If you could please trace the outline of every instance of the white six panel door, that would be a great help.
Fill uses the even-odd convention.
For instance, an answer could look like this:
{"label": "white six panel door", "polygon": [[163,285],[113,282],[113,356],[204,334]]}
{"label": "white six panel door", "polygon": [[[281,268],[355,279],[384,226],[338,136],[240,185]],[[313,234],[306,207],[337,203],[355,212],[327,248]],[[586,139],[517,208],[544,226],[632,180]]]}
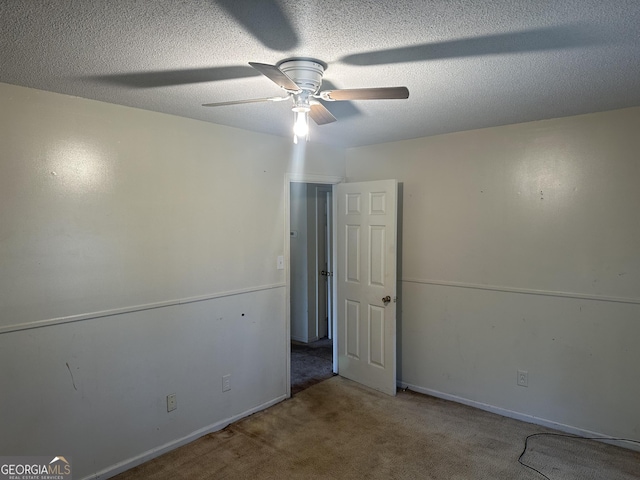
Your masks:
{"label": "white six panel door", "polygon": [[337,245],[338,263],[336,270],[338,297],[338,370],[340,375],[391,395],[396,394],[396,306],[397,180],[384,180],[368,182],[337,184],[336,189],[338,221]]}

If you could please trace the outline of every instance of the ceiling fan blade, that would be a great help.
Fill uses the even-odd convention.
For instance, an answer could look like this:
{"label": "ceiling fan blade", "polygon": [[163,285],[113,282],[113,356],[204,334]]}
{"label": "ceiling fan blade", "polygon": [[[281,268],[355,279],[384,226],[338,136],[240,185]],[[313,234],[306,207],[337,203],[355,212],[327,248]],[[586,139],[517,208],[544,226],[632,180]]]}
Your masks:
{"label": "ceiling fan blade", "polygon": [[289,77],[277,67],[273,65],[259,63],[253,62],[249,62],[249,65],[271,80],[283,89],[296,92],[300,91],[300,87]]}
{"label": "ceiling fan blade", "polygon": [[332,101],[357,100],[395,99],[405,99],[409,97],[409,92],[407,87],[382,87],[380,88],[344,89],[323,91],[319,93],[320,97],[325,100]]}
{"label": "ceiling fan blade", "polygon": [[218,4],[228,13],[232,16],[251,34],[266,47],[278,51],[287,51],[295,48],[299,42],[298,38],[290,22],[276,0],[217,0]]}
{"label": "ceiling fan blade", "polygon": [[[341,120],[350,118],[356,116],[361,115],[361,111],[356,106],[355,102],[347,101],[341,101],[337,102],[327,101],[320,99],[324,106],[330,111],[332,115]],[[322,87],[327,90],[339,90],[339,87],[329,80],[323,78],[322,83]]]}
{"label": "ceiling fan blade", "polygon": [[329,123],[335,122],[337,120],[325,106],[319,103],[311,103],[311,109],[309,115],[312,119],[318,125],[323,125]]}
{"label": "ceiling fan blade", "polygon": [[285,96],[287,97],[270,97],[255,99],[251,99],[232,101],[203,104],[201,106],[208,107],[214,107],[231,105],[242,104],[254,103],[267,102],[277,102],[289,99],[291,97]]}
{"label": "ceiling fan blade", "polygon": [[465,57],[524,52],[553,50],[580,47],[605,43],[605,39],[599,37],[592,27],[577,25],[566,25],[564,26],[533,29],[515,32],[481,36],[434,43],[429,43],[404,47],[354,54],[341,58],[342,62],[352,65],[367,66]]}
{"label": "ceiling fan blade", "polygon": [[206,68],[174,70],[163,70],[144,72],[105,75],[88,77],[91,79],[99,82],[137,88],[150,88],[217,81],[242,78],[254,77],[260,75],[254,69],[244,66],[229,66]]}

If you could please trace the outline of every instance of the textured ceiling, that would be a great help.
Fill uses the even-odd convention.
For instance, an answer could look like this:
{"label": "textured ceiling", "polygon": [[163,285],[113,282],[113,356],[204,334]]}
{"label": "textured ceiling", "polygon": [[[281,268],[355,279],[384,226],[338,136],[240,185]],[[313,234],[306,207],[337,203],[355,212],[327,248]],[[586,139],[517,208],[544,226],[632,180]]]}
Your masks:
{"label": "textured ceiling", "polygon": [[350,147],[458,131],[640,105],[640,0],[403,0],[385,1],[323,0],[81,0],[0,0],[0,81],[207,121],[282,136],[291,136],[292,119],[289,102],[259,103],[212,108],[202,108],[201,103],[278,96],[282,90],[248,66],[249,61],[273,64],[285,58],[301,56],[317,58],[329,64],[324,78],[333,89],[407,85],[410,99],[329,103],[328,107],[339,121],[311,128],[311,141]]}

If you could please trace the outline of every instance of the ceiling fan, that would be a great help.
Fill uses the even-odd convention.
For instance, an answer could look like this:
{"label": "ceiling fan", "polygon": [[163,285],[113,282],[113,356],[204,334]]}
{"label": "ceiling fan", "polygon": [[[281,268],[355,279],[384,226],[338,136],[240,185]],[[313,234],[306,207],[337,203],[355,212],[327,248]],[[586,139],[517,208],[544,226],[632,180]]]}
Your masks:
{"label": "ceiling fan", "polygon": [[294,142],[297,143],[299,138],[308,139],[309,135],[308,117],[318,125],[322,125],[336,121],[334,115],[318,100],[329,101],[372,100],[389,99],[406,99],[410,96],[407,87],[391,87],[321,90],[323,75],[327,65],[320,60],[307,58],[293,58],[282,61],[275,65],[249,62],[250,66],[282,88],[288,94],[281,96],[203,104],[206,107],[215,107],[249,103],[291,101],[294,114]]}
{"label": "ceiling fan", "polygon": [[[340,119],[360,113],[350,100],[400,98],[408,98],[409,93],[406,87],[359,89],[336,89],[323,75],[327,67],[323,61],[302,57],[285,59],[274,65],[254,63],[247,65],[218,65],[185,69],[167,69],[88,76],[92,80],[118,86],[143,89],[246,78],[264,75],[286,91],[286,96],[205,104],[205,106],[218,106],[262,102],[292,101],[297,133],[293,140],[308,136],[308,116],[320,125],[336,121],[335,113]],[[337,63],[356,66],[404,64],[451,59],[546,51],[604,45],[609,42],[606,32],[592,25],[579,23],[549,26],[423,43],[354,53],[333,60]],[[211,4],[221,8],[258,42],[272,51],[292,52],[310,49],[314,45],[302,45],[296,26],[288,16],[285,0],[209,0]],[[321,102],[337,101],[329,110]],[[326,90],[320,91],[322,85]]]}

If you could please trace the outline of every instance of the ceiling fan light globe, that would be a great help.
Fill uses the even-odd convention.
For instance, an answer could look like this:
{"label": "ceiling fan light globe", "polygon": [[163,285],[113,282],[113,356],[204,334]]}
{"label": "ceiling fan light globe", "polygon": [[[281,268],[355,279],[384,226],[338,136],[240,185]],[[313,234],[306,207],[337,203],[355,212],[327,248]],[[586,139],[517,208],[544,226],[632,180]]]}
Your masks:
{"label": "ceiling fan light globe", "polygon": [[308,116],[306,112],[296,112],[295,116],[295,120],[293,130],[295,136],[298,137],[303,138],[307,137],[309,131],[308,122]]}

